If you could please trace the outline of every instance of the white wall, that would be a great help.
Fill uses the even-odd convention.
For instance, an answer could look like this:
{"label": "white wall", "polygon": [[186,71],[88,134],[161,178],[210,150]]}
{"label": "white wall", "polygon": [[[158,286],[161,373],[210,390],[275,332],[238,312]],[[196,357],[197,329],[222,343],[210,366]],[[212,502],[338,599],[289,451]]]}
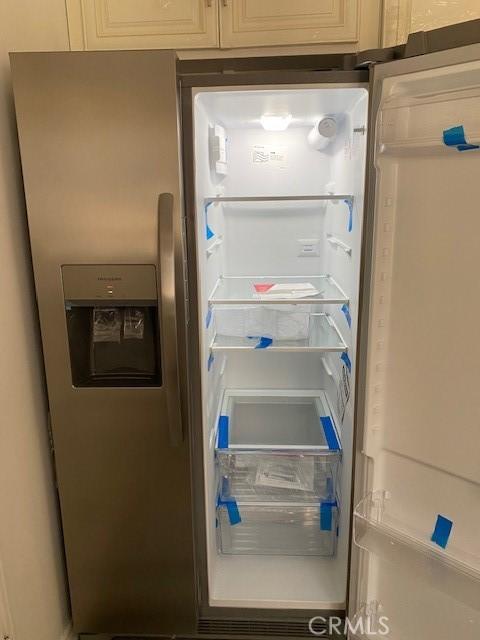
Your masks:
{"label": "white wall", "polygon": [[11,91],[8,52],[15,50],[45,50],[68,49],[68,33],[63,0],[1,0],[0,5],[0,253],[1,257],[0,288],[2,303],[0,318],[0,399],[2,410],[0,425],[1,460],[0,469],[0,579],[2,566],[8,601],[0,612],[1,637],[7,634],[15,640],[59,640],[68,634],[69,615],[65,584],[60,533],[46,429],[46,408],[40,346],[36,318],[23,195]]}

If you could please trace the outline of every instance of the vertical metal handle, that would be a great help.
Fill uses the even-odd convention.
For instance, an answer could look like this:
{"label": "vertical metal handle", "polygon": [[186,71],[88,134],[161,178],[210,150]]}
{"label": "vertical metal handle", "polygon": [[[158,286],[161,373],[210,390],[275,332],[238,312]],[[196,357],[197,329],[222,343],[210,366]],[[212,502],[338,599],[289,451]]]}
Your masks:
{"label": "vertical metal handle", "polygon": [[211,7],[212,5],[212,0],[206,0],[206,3],[207,7]]}
{"label": "vertical metal handle", "polygon": [[178,446],[183,440],[183,433],[178,355],[177,316],[175,278],[175,238],[174,215],[174,198],[172,193],[163,193],[159,195],[158,210],[158,251],[159,275],[157,279],[158,301],[158,309],[162,342],[163,378],[166,395],[169,435],[172,446]]}

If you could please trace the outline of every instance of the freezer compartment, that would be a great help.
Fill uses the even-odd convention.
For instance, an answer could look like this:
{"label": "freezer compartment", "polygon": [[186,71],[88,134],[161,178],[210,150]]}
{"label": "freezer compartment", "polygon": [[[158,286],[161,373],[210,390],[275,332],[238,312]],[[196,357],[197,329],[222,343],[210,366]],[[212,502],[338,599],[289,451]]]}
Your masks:
{"label": "freezer compartment", "polygon": [[333,455],[320,453],[316,454],[302,454],[288,455],[275,452],[270,453],[262,451],[250,453],[242,452],[228,454],[220,453],[218,457],[219,483],[219,493],[224,500],[233,497],[238,501],[261,502],[303,502],[310,503],[317,500],[333,498],[337,489],[340,464],[340,454]]}
{"label": "freezer compartment", "polygon": [[267,349],[271,351],[296,352],[314,352],[345,351],[347,346],[336,324],[328,313],[312,313],[307,309],[302,312],[302,306],[296,306],[286,308],[257,306],[235,307],[217,307],[215,314],[215,326],[216,334],[211,346],[212,351],[240,351],[256,349]]}
{"label": "freezer compartment", "polygon": [[338,509],[336,501],[328,501],[321,503],[305,505],[297,504],[254,504],[219,500],[217,511],[217,540],[219,552],[223,554],[325,556],[325,557],[335,556],[338,531]]}

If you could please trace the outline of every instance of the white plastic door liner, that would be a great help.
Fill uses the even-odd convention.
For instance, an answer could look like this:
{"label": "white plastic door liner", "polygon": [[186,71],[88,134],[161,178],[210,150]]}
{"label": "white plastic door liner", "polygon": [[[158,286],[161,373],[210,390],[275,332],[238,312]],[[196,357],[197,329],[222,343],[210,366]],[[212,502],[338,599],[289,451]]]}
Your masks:
{"label": "white plastic door liner", "polygon": [[[381,65],[374,69],[373,103],[375,128],[375,217],[369,311],[365,410],[360,465],[369,470],[364,487],[357,486],[353,564],[351,611],[363,611],[364,629],[360,623],[353,636],[425,639],[478,638],[480,633],[480,395],[478,388],[480,351],[477,323],[480,315],[479,276],[480,236],[480,136],[480,44]],[[379,616],[385,616],[389,632],[385,637]]]}

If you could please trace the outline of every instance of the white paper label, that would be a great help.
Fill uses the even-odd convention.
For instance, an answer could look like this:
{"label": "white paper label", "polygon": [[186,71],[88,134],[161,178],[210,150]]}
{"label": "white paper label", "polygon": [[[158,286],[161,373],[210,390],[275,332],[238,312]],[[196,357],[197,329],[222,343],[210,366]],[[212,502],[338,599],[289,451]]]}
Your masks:
{"label": "white paper label", "polygon": [[338,390],[337,391],[337,412],[343,425],[346,407],[350,396],[350,373],[344,364],[342,367]]}
{"label": "white paper label", "polygon": [[266,461],[259,464],[256,475],[255,484],[258,486],[272,487],[286,489],[304,491],[313,491],[314,473],[313,459],[307,459],[309,458],[288,463],[274,463],[270,461]]}
{"label": "white paper label", "polygon": [[254,145],[252,151],[252,161],[254,165],[258,165],[269,166],[275,168],[286,168],[287,164],[287,151],[285,147],[278,147],[270,145]]}

